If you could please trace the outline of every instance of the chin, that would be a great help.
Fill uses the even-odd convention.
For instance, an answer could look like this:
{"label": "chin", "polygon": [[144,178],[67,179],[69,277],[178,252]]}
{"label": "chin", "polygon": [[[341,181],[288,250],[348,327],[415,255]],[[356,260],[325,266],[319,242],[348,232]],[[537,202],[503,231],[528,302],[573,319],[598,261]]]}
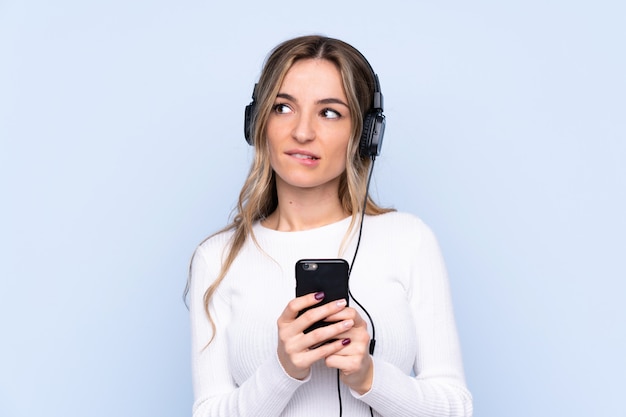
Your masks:
{"label": "chin", "polygon": [[329,187],[338,188],[339,184],[339,177],[331,178],[305,178],[299,177],[295,178],[282,178],[277,185],[281,182],[283,186],[294,188],[307,189],[312,189],[324,187]]}

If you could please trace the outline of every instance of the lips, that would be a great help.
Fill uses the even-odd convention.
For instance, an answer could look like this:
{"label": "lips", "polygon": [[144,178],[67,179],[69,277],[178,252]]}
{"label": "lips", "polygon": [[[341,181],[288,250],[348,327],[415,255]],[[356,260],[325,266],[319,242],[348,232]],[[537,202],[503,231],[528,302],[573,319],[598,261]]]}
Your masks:
{"label": "lips", "polygon": [[286,154],[297,159],[308,160],[316,160],[320,159],[320,157],[310,152],[302,150],[295,150],[291,151],[287,151]]}
{"label": "lips", "polygon": [[296,154],[291,154],[289,155],[298,159],[308,159],[315,160],[320,159],[310,155]]}

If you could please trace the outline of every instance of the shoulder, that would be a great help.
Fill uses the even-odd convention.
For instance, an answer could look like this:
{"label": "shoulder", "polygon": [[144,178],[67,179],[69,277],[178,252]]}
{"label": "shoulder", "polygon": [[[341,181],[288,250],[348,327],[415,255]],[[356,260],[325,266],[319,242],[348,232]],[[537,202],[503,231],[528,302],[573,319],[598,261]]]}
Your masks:
{"label": "shoulder", "polygon": [[216,280],[220,273],[223,257],[226,253],[232,235],[232,231],[226,231],[224,232],[219,232],[207,238],[198,245],[193,253],[190,264],[189,272],[188,285],[190,296],[190,306],[203,304],[202,298],[207,288]]}
{"label": "shoulder", "polygon": [[385,230],[387,233],[392,232],[397,232],[402,234],[407,233],[430,233],[430,228],[424,223],[422,219],[412,213],[395,211],[383,214],[371,216],[367,216],[364,224],[371,228]]}
{"label": "shoulder", "polygon": [[229,230],[216,233],[203,240],[197,247],[193,255],[195,261],[197,257],[210,264],[216,263],[221,264],[221,259],[231,240],[233,234],[233,230]]}
{"label": "shoulder", "polygon": [[422,250],[424,246],[438,246],[437,239],[430,227],[420,218],[412,213],[395,211],[373,216],[367,216],[364,227],[368,234],[377,236],[379,240],[385,243],[396,250],[405,250],[409,251]]}
{"label": "shoulder", "polygon": [[192,255],[190,272],[192,276],[198,276],[205,280],[212,281],[219,273],[223,259],[227,252],[233,233],[232,231],[222,231],[210,236],[199,244]]}

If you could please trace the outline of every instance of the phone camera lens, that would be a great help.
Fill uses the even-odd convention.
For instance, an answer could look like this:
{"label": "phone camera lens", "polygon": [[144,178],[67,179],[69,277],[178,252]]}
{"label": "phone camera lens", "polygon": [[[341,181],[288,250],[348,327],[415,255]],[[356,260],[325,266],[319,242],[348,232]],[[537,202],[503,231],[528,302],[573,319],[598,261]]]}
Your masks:
{"label": "phone camera lens", "polygon": [[317,269],[317,264],[315,263],[304,263],[303,265],[303,269],[307,271],[313,271]]}

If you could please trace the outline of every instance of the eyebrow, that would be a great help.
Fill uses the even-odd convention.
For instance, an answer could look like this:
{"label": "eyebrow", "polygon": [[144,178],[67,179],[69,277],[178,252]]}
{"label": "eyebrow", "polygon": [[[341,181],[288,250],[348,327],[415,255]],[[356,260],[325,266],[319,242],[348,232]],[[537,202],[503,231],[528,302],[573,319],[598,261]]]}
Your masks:
{"label": "eyebrow", "polygon": [[[348,104],[347,104],[343,101],[337,98],[327,98],[323,99],[317,100],[315,104],[339,104],[349,108]],[[297,103],[297,99],[291,95],[287,93],[278,93],[276,98],[282,98]]]}

